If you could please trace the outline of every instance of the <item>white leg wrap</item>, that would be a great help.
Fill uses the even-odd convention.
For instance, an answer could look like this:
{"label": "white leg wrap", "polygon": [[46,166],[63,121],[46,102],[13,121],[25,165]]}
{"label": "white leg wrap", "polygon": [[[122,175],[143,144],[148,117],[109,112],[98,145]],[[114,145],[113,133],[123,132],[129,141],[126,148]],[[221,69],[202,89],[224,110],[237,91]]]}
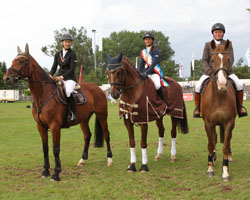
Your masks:
{"label": "white leg wrap", "polygon": [[222,177],[225,178],[229,177],[228,168],[227,166],[223,166],[223,173]]}
{"label": "white leg wrap", "polygon": [[163,149],[164,139],[165,138],[159,137],[158,147],[157,152],[157,154],[162,154],[163,153]]}
{"label": "white leg wrap", "polygon": [[176,155],[176,138],[172,138],[171,152],[171,155]]}
{"label": "white leg wrap", "polygon": [[135,148],[130,148],[130,162],[132,163],[136,163],[136,155]]}
{"label": "white leg wrap", "polygon": [[142,153],[142,164],[146,165],[148,161],[147,156],[147,149],[145,148],[143,148],[141,149]]}

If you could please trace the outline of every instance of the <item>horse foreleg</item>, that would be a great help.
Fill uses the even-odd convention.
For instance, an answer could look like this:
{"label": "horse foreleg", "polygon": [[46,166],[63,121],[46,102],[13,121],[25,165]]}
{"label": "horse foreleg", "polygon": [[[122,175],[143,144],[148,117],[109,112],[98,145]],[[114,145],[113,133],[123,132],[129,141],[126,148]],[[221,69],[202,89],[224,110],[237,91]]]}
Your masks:
{"label": "horse foreleg", "polygon": [[130,120],[124,118],[124,123],[128,131],[129,138],[130,150],[130,163],[127,169],[127,172],[135,172],[136,170],[135,164],[136,162],[136,157],[135,146],[134,133],[134,129],[133,125],[130,121]]}
{"label": "horse foreleg", "polygon": [[141,143],[142,159],[142,164],[140,170],[142,172],[148,172],[149,170],[147,164],[148,160],[147,155],[147,138],[148,124],[142,124],[144,125],[140,125],[141,129]]}
{"label": "horse foreleg", "polygon": [[89,159],[88,158],[88,151],[91,137],[91,133],[88,125],[88,121],[87,121],[80,123],[80,126],[82,131],[84,135],[84,142],[85,140],[84,149],[82,155],[82,157],[78,163],[78,166],[83,166],[85,164],[85,160]]}
{"label": "horse foreleg", "polygon": [[163,152],[164,137],[164,133],[165,129],[162,120],[163,122],[163,118],[158,119],[160,120],[156,120],[156,124],[158,128],[159,139],[158,142],[157,155],[155,157],[155,161],[158,161],[160,159],[161,155]]}
{"label": "horse foreleg", "polygon": [[55,166],[54,173],[51,177],[51,181],[58,181],[60,180],[59,175],[59,174],[61,171],[61,163],[59,155],[60,153],[60,125],[56,124],[54,128],[51,129],[52,134],[53,146],[53,152],[55,160]]}
{"label": "horse foreleg", "polygon": [[104,137],[107,147],[107,166],[112,166],[113,162],[112,157],[112,153],[110,145],[110,134],[108,129],[108,125],[106,117],[105,118],[101,116],[98,116],[98,117],[100,121],[101,126],[103,131]]}
{"label": "horse foreleg", "polygon": [[225,181],[229,181],[230,179],[229,174],[228,170],[229,172],[229,162],[228,157],[230,150],[230,144],[232,136],[232,131],[234,127],[234,122],[230,123],[229,124],[229,125],[225,127],[225,138],[223,148],[223,169],[222,180]]}
{"label": "horse foreleg", "polygon": [[42,139],[43,152],[44,156],[44,171],[42,173],[42,178],[46,178],[46,177],[50,176],[50,172],[49,170],[50,166],[48,152],[49,151],[48,144],[48,128],[46,128],[42,126],[39,124],[37,124],[37,127],[39,131],[41,139]]}
{"label": "horse foreleg", "polygon": [[216,134],[215,130],[215,126],[214,126],[207,122],[205,122],[205,127],[208,139],[208,153],[209,151],[208,160],[208,166],[207,175],[210,177],[214,176],[214,163],[213,152],[215,148],[214,145],[214,134]]}
{"label": "horse foreleg", "polygon": [[178,123],[178,119],[173,117],[171,117],[172,126],[171,133],[171,158],[170,162],[174,163],[175,161],[176,163],[176,134],[177,136],[176,128]]}

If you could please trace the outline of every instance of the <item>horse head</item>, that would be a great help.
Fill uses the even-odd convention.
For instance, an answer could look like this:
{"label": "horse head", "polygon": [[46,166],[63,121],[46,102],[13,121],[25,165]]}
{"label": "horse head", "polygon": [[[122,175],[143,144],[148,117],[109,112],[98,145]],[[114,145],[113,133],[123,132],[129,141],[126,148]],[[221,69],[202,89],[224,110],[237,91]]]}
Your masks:
{"label": "horse head", "polygon": [[28,44],[26,44],[25,51],[26,52],[22,52],[20,48],[18,46],[17,49],[18,55],[16,56],[12,62],[11,66],[7,71],[3,78],[4,81],[8,84],[12,84],[16,82],[21,79],[25,78],[29,76],[29,65],[30,57]]}
{"label": "horse head", "polygon": [[228,70],[229,72],[230,66],[230,59],[227,50],[230,44],[230,42],[231,41],[227,40],[226,44],[222,44],[216,45],[214,41],[211,42],[211,46],[213,50],[211,59],[212,69],[213,74],[212,77],[217,84],[218,90],[225,90],[227,86]]}
{"label": "horse head", "polygon": [[111,95],[114,99],[118,99],[120,97],[122,86],[123,86],[125,81],[124,74],[124,70],[122,67],[122,53],[120,53],[117,57],[111,58],[107,53],[106,55],[108,62],[108,66],[106,69],[106,71],[110,85],[111,85]]}

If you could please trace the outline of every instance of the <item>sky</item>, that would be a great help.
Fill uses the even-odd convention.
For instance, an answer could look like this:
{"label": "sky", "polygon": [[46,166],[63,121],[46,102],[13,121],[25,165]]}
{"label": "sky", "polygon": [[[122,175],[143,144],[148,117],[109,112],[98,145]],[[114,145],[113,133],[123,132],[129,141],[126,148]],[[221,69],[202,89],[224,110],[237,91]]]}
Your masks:
{"label": "sky", "polygon": [[110,0],[73,0],[69,1],[63,0],[9,0],[0,2],[0,23],[1,29],[0,33],[1,39],[0,58],[0,62],[6,61],[7,67],[10,67],[12,61],[17,55],[17,46],[24,50],[25,44],[28,43],[31,54],[41,66],[50,69],[53,63],[53,58],[45,55],[40,48],[54,43],[54,31],[64,28],[72,28],[73,26],[79,29],[82,26],[86,28],[88,37],[94,37],[92,30],[96,30],[95,36],[97,45],[102,46],[102,37],[108,37],[114,31],[118,32],[124,30],[132,31],[149,30],[161,31],[164,35],[169,37],[171,48],[176,52],[173,58],[178,64],[183,58],[184,76],[190,76],[190,64],[193,52],[196,59],[201,59],[205,42],[212,40],[211,28],[214,23],[219,22],[224,24],[226,28],[224,39],[228,39],[232,40],[236,63],[240,58],[244,58],[244,64],[247,64],[245,53],[250,46],[250,13],[245,9],[250,8],[250,0],[212,0],[208,1],[202,0],[183,0],[179,1],[173,0],[128,0],[124,1]]}

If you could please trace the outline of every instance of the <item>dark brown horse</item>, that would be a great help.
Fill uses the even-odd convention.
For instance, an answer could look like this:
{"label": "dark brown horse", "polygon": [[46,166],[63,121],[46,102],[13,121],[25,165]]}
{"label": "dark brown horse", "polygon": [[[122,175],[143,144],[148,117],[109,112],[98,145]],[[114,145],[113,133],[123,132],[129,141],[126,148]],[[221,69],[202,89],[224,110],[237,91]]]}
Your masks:
{"label": "dark brown horse", "polygon": [[237,114],[237,107],[236,102],[235,91],[231,83],[228,79],[227,71],[229,70],[229,58],[227,50],[229,44],[229,40],[225,45],[220,45],[216,46],[214,42],[211,44],[213,49],[212,62],[212,69],[213,73],[207,86],[201,98],[201,111],[204,122],[207,135],[208,139],[208,167],[207,176],[214,176],[214,168],[215,154],[214,152],[216,148],[217,139],[216,128],[217,125],[220,126],[220,131],[221,143],[223,143],[223,173],[222,178],[225,182],[229,180],[228,165],[228,159],[230,152],[230,143],[232,135],[232,131],[234,127],[235,123],[235,118]]}
{"label": "dark brown horse", "polygon": [[[18,46],[18,54],[12,62],[11,66],[5,74],[4,79],[8,84],[12,84],[15,80],[19,79],[28,78],[29,87],[33,98],[33,109],[32,111],[33,117],[37,123],[37,127],[39,131],[42,141],[44,157],[44,170],[42,173],[42,177],[47,177],[51,175],[49,170],[50,166],[48,154],[48,129],[51,129],[53,144],[53,151],[55,159],[55,166],[54,173],[51,177],[51,180],[59,181],[59,174],[61,171],[61,162],[59,157],[60,149],[61,128],[63,125],[65,117],[67,114],[67,106],[61,103],[57,94],[57,88],[58,86],[54,80],[52,80],[29,53],[28,45],[26,44],[25,53],[22,52]],[[112,154],[110,146],[110,140],[107,121],[107,102],[105,93],[96,85],[92,83],[84,83],[80,86],[87,98],[87,103],[77,106],[77,110],[78,122],[68,124],[70,127],[79,123],[84,135],[85,144],[81,159],[78,164],[79,166],[84,164],[84,161],[88,159],[88,151],[90,142],[91,134],[88,123],[93,113],[96,113],[96,130],[102,131],[96,134],[96,146],[100,148],[103,144],[103,135],[106,141],[107,147],[108,166],[112,165]]]}
{"label": "dark brown horse", "polygon": [[[108,62],[108,66],[106,70],[111,88],[111,96],[117,100],[121,94],[121,100],[126,101],[125,102],[126,105],[134,105],[142,95],[144,89],[144,85],[146,81],[141,78],[139,72],[135,67],[126,57],[122,57],[122,54],[121,54],[115,58],[111,58],[107,55]],[[181,106],[184,107],[184,119],[176,118],[171,116],[172,125],[171,134],[172,138],[171,159],[172,162],[175,162],[176,158],[176,150],[175,146],[176,136],[176,130],[177,126],[181,129],[182,133],[188,133],[188,127],[186,115],[185,104]],[[128,168],[128,172],[132,171],[136,171],[135,163],[136,163],[135,147],[134,130],[134,123],[125,115],[124,119],[124,123],[128,131],[130,147],[130,164]],[[139,124],[141,131],[141,141],[142,159],[142,163],[140,171],[148,171],[147,160],[147,136],[148,124],[146,123]],[[159,140],[157,154],[154,160],[158,160],[163,152],[163,141],[164,133],[165,129],[163,123],[163,116],[156,120],[156,124],[158,128]],[[181,98],[183,98],[182,93],[181,94]],[[146,110],[146,106],[143,108]],[[178,88],[181,90],[181,87]],[[120,106],[121,102],[120,100]]]}

